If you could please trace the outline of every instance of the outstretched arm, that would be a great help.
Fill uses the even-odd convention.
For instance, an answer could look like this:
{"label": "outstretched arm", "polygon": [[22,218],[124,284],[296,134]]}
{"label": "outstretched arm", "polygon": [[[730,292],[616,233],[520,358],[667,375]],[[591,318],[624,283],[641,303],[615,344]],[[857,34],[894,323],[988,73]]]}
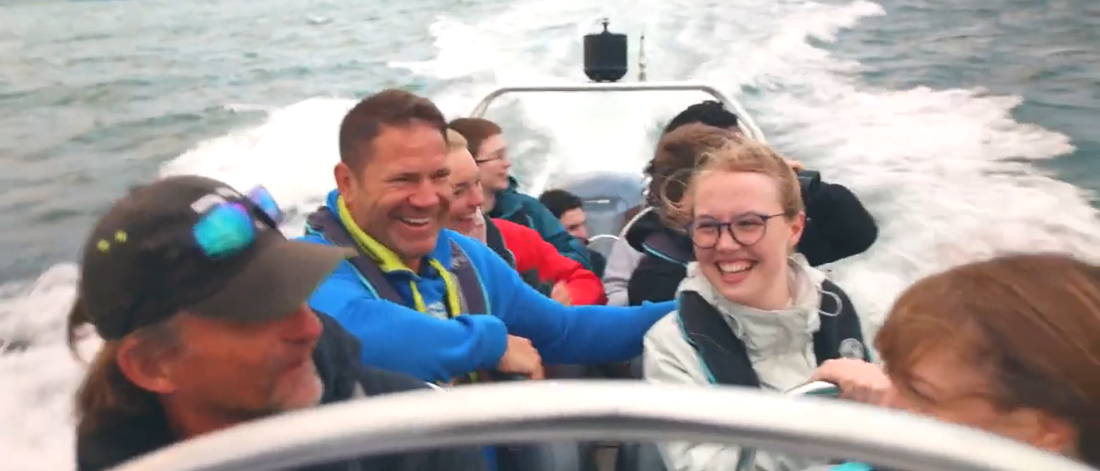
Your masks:
{"label": "outstretched arm", "polygon": [[[343,262],[331,276],[317,288],[309,300],[311,309],[329,315],[362,343],[360,358],[364,364],[408,374],[425,381],[446,381],[479,369],[495,367],[505,352],[507,329],[501,319],[487,315],[464,315],[445,321],[391,302],[377,299],[363,284],[349,262]],[[500,264],[506,267],[505,263],[493,254]]]}
{"label": "outstretched arm", "polygon": [[640,354],[642,338],[647,330],[661,317],[674,309],[675,302],[652,304],[637,307],[581,306],[566,307],[540,294],[522,282],[517,273],[497,257],[485,256],[489,249],[482,247],[471,247],[471,258],[477,257],[478,267],[491,291],[493,313],[507,324],[509,333],[529,339],[539,351],[546,364],[599,364],[618,361],[626,361]]}

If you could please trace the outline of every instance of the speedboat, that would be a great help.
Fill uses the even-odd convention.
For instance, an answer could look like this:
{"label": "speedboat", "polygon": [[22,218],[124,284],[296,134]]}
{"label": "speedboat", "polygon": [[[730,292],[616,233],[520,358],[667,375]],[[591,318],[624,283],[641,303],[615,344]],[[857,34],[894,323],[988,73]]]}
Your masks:
{"label": "speedboat", "polygon": [[[1073,460],[994,435],[901,412],[825,398],[787,396],[746,388],[720,387],[657,386],[639,382],[541,381],[481,384],[440,391],[432,389],[390,395],[286,413],[206,435],[165,448],[116,467],[111,471],[250,471],[287,469],[364,456],[444,447],[555,442],[581,440],[685,441],[726,444],[805,456],[857,461],[885,468],[909,471],[1095,471]],[[737,464],[738,471],[753,470],[751,458]],[[798,392],[808,396],[821,391],[813,385]]]}
{"label": "speedboat", "polygon": [[[189,440],[125,462],[112,471],[237,471],[287,469],[358,457],[457,446],[511,445],[578,441],[644,444],[655,454],[655,441],[686,441],[727,444],[742,447],[735,471],[755,470],[755,449],[835,460],[851,460],[904,471],[1090,471],[1089,467],[1075,461],[987,433],[905,413],[835,400],[836,386],[814,382],[781,395],[748,388],[719,387],[657,386],[642,382],[589,380],[492,383],[394,394],[281,414]],[[644,50],[638,82],[616,83],[626,72],[626,43],[624,35],[608,33],[604,22],[604,33],[585,36],[586,72],[594,83],[509,86],[493,90],[476,105],[470,116],[482,117],[495,100],[507,94],[562,92],[625,93],[663,91],[699,91],[720,102],[740,117],[743,133],[759,141],[767,140],[742,104],[704,82],[644,82]],[[644,183],[636,174],[608,171],[566,177],[555,184],[582,197],[591,234],[590,246],[605,253],[627,224],[630,210],[642,204]],[[656,468],[636,464],[601,466],[620,470],[645,471],[664,468],[658,456]]]}

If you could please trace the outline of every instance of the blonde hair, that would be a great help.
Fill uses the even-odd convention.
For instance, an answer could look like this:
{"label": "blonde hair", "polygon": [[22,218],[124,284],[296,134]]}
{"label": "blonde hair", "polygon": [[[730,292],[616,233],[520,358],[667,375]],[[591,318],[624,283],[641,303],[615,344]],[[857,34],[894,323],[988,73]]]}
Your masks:
{"label": "blonde hair", "polygon": [[447,153],[455,152],[459,150],[463,150],[467,148],[467,140],[458,132],[450,128],[449,127],[446,131]]}
{"label": "blonde hair", "polygon": [[[686,183],[675,178],[669,178],[661,190],[661,200],[667,224],[671,227],[681,227],[691,220],[694,210],[694,194],[701,177],[718,173],[758,173],[768,176],[774,180],[778,186],[783,214],[792,219],[804,211],[799,182],[795,173],[784,158],[767,145],[739,134],[730,134],[723,145],[704,151],[699,159],[700,165],[690,171]],[[671,185],[687,185],[682,198],[674,199],[668,193]]]}

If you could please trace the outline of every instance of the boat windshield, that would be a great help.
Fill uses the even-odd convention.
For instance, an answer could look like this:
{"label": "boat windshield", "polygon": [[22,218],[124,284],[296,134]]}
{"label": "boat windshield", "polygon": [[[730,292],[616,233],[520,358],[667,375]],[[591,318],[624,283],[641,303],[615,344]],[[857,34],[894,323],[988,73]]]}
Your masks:
{"label": "boat windshield", "polygon": [[[518,165],[529,170],[537,167],[544,174],[554,173],[553,178],[548,178],[546,187],[561,188],[579,196],[583,202],[591,248],[607,256],[631,209],[643,203],[644,180],[637,168],[621,168],[593,171],[586,168],[579,171],[573,168],[549,170],[543,165]],[[644,93],[666,96],[671,92],[679,93],[692,92],[705,95],[722,103],[740,117],[739,125],[744,133],[764,143],[767,139],[753,118],[739,101],[710,84],[690,82],[637,82],[633,83],[613,83],[551,84],[502,87],[492,91],[480,100],[471,113],[471,117],[484,117],[491,106],[503,97],[519,95],[551,97],[565,93],[587,95],[595,93],[604,94]],[[606,169],[607,162],[597,162],[593,156],[585,155],[581,159],[591,159],[591,164]],[[612,154],[613,150],[604,149],[593,153],[601,155]],[[611,109],[608,113],[619,115],[623,110]],[[588,139],[582,139],[589,146],[595,145]],[[542,190],[541,185],[535,185],[535,191]],[[652,151],[645,150],[646,156]]]}

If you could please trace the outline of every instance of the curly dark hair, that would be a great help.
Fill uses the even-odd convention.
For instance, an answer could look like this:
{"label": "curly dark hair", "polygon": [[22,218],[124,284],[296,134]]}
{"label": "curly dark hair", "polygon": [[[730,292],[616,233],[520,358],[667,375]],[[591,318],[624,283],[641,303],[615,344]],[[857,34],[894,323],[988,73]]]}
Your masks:
{"label": "curly dark hair", "polygon": [[708,100],[691,105],[672,118],[661,133],[666,134],[686,124],[699,123],[719,128],[739,130],[739,119],[737,115],[726,109],[722,103],[712,100]]}

